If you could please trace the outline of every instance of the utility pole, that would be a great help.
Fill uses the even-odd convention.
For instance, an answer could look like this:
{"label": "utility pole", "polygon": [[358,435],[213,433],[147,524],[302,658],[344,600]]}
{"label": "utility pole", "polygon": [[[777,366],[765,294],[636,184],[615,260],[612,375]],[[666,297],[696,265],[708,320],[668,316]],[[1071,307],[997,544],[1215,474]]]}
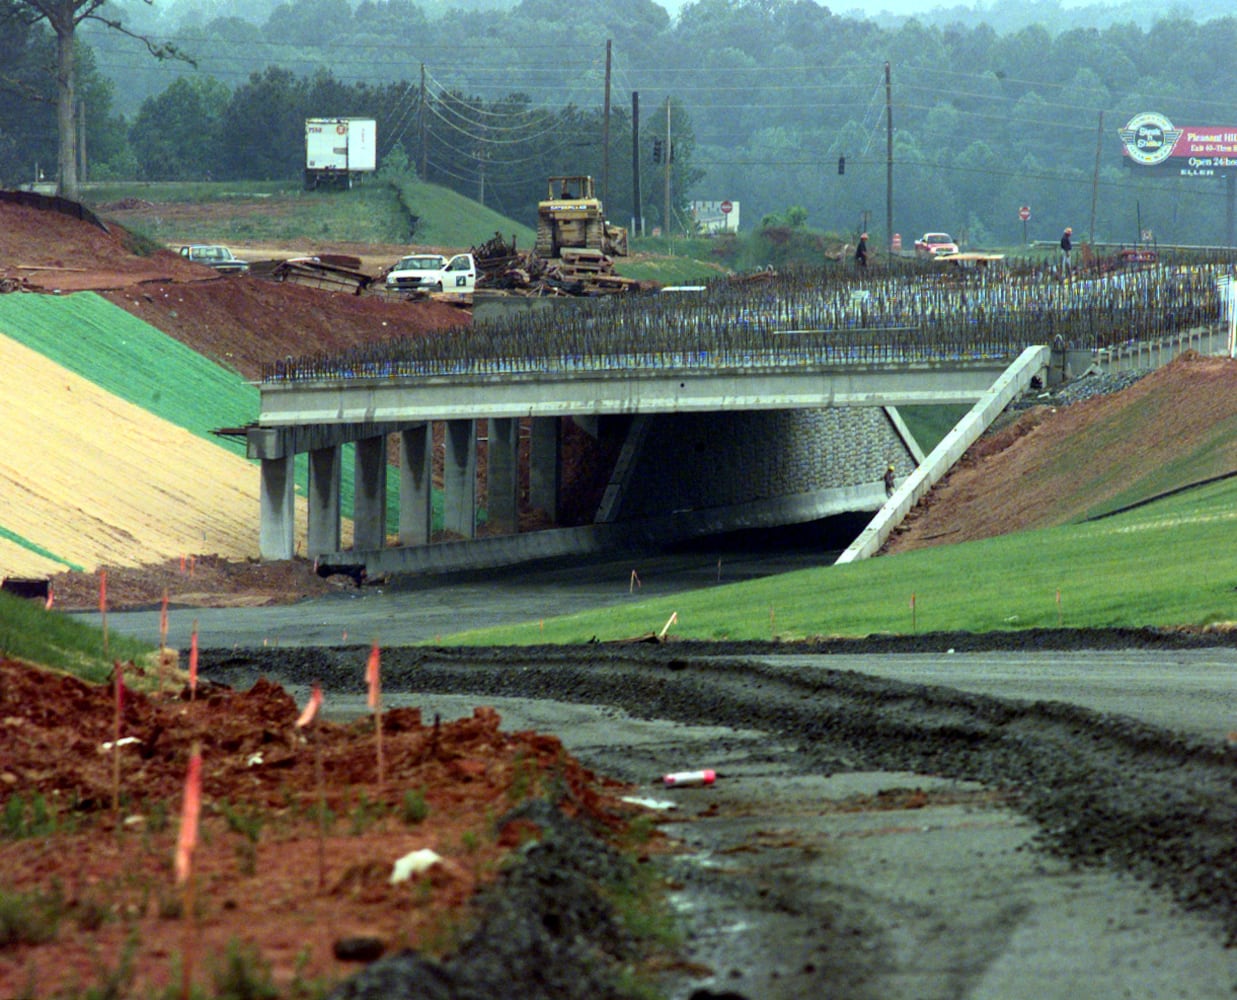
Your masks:
{"label": "utility pole", "polygon": [[612,44],[611,39],[606,40],[604,98],[602,148],[603,154],[600,198],[603,206],[606,204],[608,192],[609,162],[610,108],[611,102],[611,66]]}
{"label": "utility pole", "polygon": [[1094,249],[1098,193],[1098,187],[1103,137],[1103,122],[1104,114],[1102,109],[1099,114],[1095,160],[1093,176],[1090,223],[1088,231],[1088,241]]}
{"label": "utility pole", "polygon": [[671,205],[671,161],[672,157],[671,116],[671,104],[670,97],[666,96],[666,125],[665,143],[663,154],[664,176],[664,216],[663,221],[664,235],[669,239],[671,219],[670,211]]}
{"label": "utility pole", "polygon": [[892,253],[893,225],[893,134],[890,63],[886,62],[884,67],[886,98],[887,128],[887,167],[886,190],[886,248],[888,253]]}
{"label": "utility pole", "polygon": [[419,178],[422,182],[427,181],[427,146],[426,123],[426,74],[424,64],[420,64],[420,103],[418,121],[419,140],[421,155]]}
{"label": "utility pole", "polygon": [[88,179],[87,168],[86,125],[85,104],[83,99],[78,104],[77,116],[78,136],[79,170],[78,178],[80,183],[86,183]]}
{"label": "utility pole", "polygon": [[641,185],[639,97],[638,91],[632,91],[632,162],[633,184],[633,201],[632,234],[644,236],[643,224]]}

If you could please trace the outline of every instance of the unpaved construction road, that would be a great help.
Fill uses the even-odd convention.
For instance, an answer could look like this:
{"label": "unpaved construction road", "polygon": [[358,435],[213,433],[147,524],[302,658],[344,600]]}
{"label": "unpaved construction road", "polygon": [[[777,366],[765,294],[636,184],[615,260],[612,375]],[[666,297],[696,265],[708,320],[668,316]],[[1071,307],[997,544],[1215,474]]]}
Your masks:
{"label": "unpaved construction road", "polygon": [[[481,702],[497,707],[509,727],[555,731],[587,765],[638,784],[651,802],[666,805],[666,829],[691,849],[667,863],[690,934],[685,956],[693,964],[670,984],[675,997],[703,988],[763,999],[822,996],[856,998],[1228,997],[1237,983],[1237,952],[1224,946],[1237,930],[1237,789],[1237,752],[1217,741],[1059,702],[1021,702],[829,668],[830,656],[785,658],[762,651],[683,646],[471,650],[389,649],[383,653],[384,690],[447,718]],[[204,670],[240,685],[263,673],[297,687],[319,678],[331,691],[356,691],[364,648],[213,652]],[[1125,655],[1143,671],[1200,658],[1214,664],[1214,696],[1231,707],[1237,662],[1231,651],[1151,650]],[[664,772],[701,767],[718,770],[713,788],[665,789],[658,780]],[[873,652],[882,669],[912,673],[933,656]],[[1050,655],[1087,689],[1092,651]],[[1196,723],[1204,731],[1217,721],[1213,712]]]}
{"label": "unpaved construction road", "polygon": [[[756,1000],[820,996],[890,1000],[974,998],[1216,998],[1236,995],[1237,964],[1237,752],[1225,738],[1237,719],[1237,649],[1223,636],[1064,632],[995,637],[929,636],[838,644],[817,648],[687,644],[448,650],[383,645],[384,704],[411,704],[449,719],[483,702],[499,709],[506,728],[552,731],[589,767],[635,784],[685,850],[663,861],[688,936],[682,962],[666,973],[665,990],[675,998],[727,993]],[[203,675],[240,686],[267,675],[303,698],[309,684],[321,680],[337,712],[360,712],[367,638],[394,630],[427,633],[414,623],[454,605],[456,624],[503,617],[541,592],[527,573],[518,588],[464,583],[405,593],[360,592],[288,608],[212,610],[205,633],[227,637],[202,653]],[[715,786],[666,789],[662,774],[705,767],[717,769]],[[110,627],[149,637],[157,612],[109,616]],[[292,645],[293,622],[300,619],[304,639],[331,630],[322,645]],[[187,608],[173,613],[174,636],[205,612]]]}

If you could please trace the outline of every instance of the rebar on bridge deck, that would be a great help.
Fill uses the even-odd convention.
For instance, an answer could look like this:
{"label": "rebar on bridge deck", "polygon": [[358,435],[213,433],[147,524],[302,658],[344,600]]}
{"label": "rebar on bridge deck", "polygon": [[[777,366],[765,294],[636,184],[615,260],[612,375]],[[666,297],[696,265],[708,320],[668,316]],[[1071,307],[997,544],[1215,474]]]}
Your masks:
{"label": "rebar on bridge deck", "polygon": [[432,377],[589,372],[781,368],[808,365],[899,363],[1013,358],[1030,344],[1061,342],[1086,350],[1157,338],[1219,320],[1216,277],[1233,269],[1229,261],[1189,266],[1165,264],[1139,270],[1108,273],[1074,272],[1064,280],[1041,268],[965,277],[926,271],[843,278],[826,271],[797,270],[757,283],[715,282],[699,295],[615,295],[564,308],[519,314],[426,336],[400,338],[343,352],[289,358],[263,368],[262,382],[363,378]]}

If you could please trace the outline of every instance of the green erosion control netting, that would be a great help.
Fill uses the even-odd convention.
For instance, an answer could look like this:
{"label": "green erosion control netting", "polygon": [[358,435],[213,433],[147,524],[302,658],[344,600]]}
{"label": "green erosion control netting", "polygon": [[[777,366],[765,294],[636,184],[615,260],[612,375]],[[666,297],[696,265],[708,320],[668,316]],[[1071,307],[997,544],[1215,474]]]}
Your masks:
{"label": "green erosion control netting", "polygon": [[[215,436],[211,430],[224,427],[241,427],[257,419],[260,401],[257,387],[94,293],[84,292],[70,295],[44,295],[24,294],[0,296],[0,332],[118,397],[235,454],[245,456],[244,438]],[[341,501],[344,516],[351,516],[353,497],[352,446],[346,446],[342,462]],[[388,481],[388,528],[394,530],[398,523],[397,476]],[[297,494],[306,495],[307,461],[303,454],[296,462]]]}
{"label": "green erosion control netting", "polygon": [[242,426],[257,417],[260,393],[235,373],[230,372],[96,294],[87,292],[66,295],[12,295],[0,297],[0,332],[8,336],[112,394],[237,455],[246,452],[243,439],[222,439],[209,433],[215,428]]}
{"label": "green erosion control netting", "polygon": [[29,551],[33,552],[61,565],[67,570],[78,572],[82,572],[84,567],[69,560],[18,534],[0,526],[0,539],[4,539]]}

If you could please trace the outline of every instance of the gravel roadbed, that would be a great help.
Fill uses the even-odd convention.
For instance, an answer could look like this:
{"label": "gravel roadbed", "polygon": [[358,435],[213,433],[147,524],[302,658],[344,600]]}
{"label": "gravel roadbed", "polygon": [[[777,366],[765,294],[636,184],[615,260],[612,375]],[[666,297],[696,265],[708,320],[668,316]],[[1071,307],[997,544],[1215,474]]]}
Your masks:
{"label": "gravel roadbed", "polygon": [[[604,706],[632,720],[669,720],[685,727],[713,727],[707,739],[690,744],[696,756],[706,746],[715,760],[732,759],[737,733],[754,731],[767,741],[770,765],[780,774],[909,773],[999,793],[1005,805],[1034,824],[1034,849],[1056,862],[1128,875],[1167,892],[1184,910],[1201,916],[1231,947],[1237,934],[1237,747],[1202,742],[1128,718],[1055,702],[1021,702],[825,669],[781,665],[766,659],[778,651],[805,651],[766,644],[735,646],[683,643],[487,649],[393,648],[383,651],[384,689]],[[263,674],[289,686],[320,682],[328,689],[354,687],[359,650],[351,648],[204,650],[201,670],[213,679],[241,685]],[[1181,648],[1231,643],[1230,636],[1136,630],[1113,633],[1018,633],[1022,648]],[[834,969],[829,981],[841,988],[838,968],[851,968],[850,985],[837,995],[865,997],[866,967],[850,944],[881,936],[834,913],[831,943],[822,945],[818,969]],[[616,778],[645,784],[653,765],[636,745],[625,747],[624,725],[617,719],[608,746],[595,755]],[[999,648],[1012,637],[938,636],[862,640],[862,648],[882,652],[950,648]],[[846,642],[812,650],[854,653],[860,644]]]}

